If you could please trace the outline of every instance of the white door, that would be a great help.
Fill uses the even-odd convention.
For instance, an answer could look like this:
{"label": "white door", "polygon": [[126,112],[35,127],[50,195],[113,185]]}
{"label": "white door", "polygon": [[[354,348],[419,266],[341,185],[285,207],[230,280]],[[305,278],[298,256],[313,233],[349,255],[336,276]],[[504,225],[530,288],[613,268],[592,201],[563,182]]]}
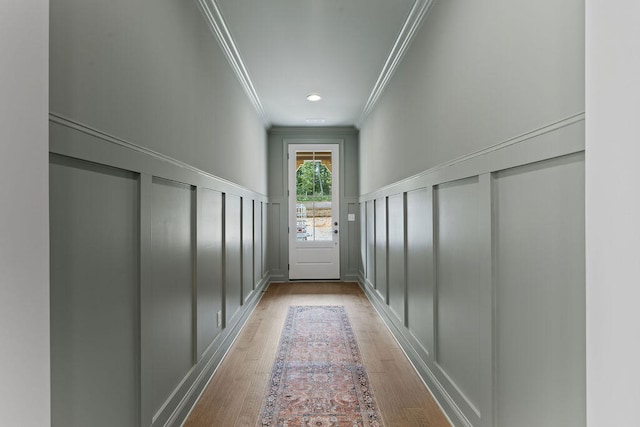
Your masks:
{"label": "white door", "polygon": [[290,144],[288,153],[289,161],[288,171],[289,193],[289,279],[340,279],[339,215],[339,181],[338,144]]}

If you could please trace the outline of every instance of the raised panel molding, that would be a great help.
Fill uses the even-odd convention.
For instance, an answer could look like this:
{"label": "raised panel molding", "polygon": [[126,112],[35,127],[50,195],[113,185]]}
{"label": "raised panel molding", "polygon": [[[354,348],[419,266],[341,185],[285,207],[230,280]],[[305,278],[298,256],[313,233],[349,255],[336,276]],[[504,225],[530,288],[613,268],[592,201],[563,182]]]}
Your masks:
{"label": "raised panel molding", "polygon": [[169,180],[186,183],[194,186],[207,188],[244,197],[251,197],[264,202],[268,201],[267,196],[207,172],[168,156],[81,123],[61,116],[51,112],[49,116],[50,130],[50,152],[69,157],[107,165],[124,170],[160,177]]}
{"label": "raised panel molding", "polygon": [[[283,280],[288,276],[288,272],[283,269],[283,260],[287,260],[286,251],[283,247],[287,242],[283,243],[281,237],[282,234],[280,224],[282,223],[281,212],[281,203],[270,203],[268,207],[269,209],[269,216],[268,239],[269,243],[268,250],[268,261],[272,276],[276,280]],[[286,263],[284,265],[286,268]]]}
{"label": "raised panel molding", "polygon": [[388,292],[389,306],[396,316],[398,321],[404,325],[406,322],[406,285],[405,242],[406,238],[405,231],[405,202],[403,194],[397,194],[388,197]]}
{"label": "raised panel molding", "polygon": [[[133,372],[128,380],[139,386],[131,391],[135,396],[127,399],[137,420],[132,425],[153,426],[174,426],[181,425],[266,288],[271,278],[265,258],[268,241],[265,235],[269,199],[265,196],[172,159],[82,125],[51,115],[50,120],[50,142],[51,162],[86,164],[88,169],[99,171],[112,171],[117,175],[134,177],[133,188],[140,197],[129,210],[136,223],[127,236],[140,244],[131,257],[136,273],[133,280],[139,285],[139,294],[133,302],[134,317],[139,324],[133,332],[132,350],[120,345],[118,351],[130,351],[123,357],[134,361]],[[234,319],[217,327],[217,312],[224,310],[222,229],[225,212],[221,199],[228,197],[239,201],[241,197],[261,207],[260,219],[252,217],[249,229],[253,234],[254,222],[262,224],[261,237],[251,235],[251,270],[254,262],[254,242],[262,248],[255,253],[262,261],[255,289],[237,310]],[[100,411],[112,411],[120,406],[113,401],[129,392],[111,393],[112,399],[100,399],[82,408],[94,417],[99,417]],[[182,354],[174,358],[180,365],[165,367],[159,357],[158,342],[168,338]],[[123,227],[111,233],[101,233],[91,244],[101,248],[111,247],[113,237],[130,228]],[[115,203],[126,196],[126,190],[114,195],[99,185],[92,192]],[[75,235],[74,224],[57,229],[54,222],[51,232]],[[91,332],[106,339],[110,332],[105,325]],[[164,268],[177,263],[181,272],[176,277]],[[232,246],[241,248],[239,227],[233,242]],[[156,384],[158,372],[169,377],[161,385]],[[63,264],[53,258],[52,271]],[[78,210],[64,212],[69,217],[80,214]],[[89,269],[99,260],[95,259],[84,264]],[[165,235],[165,244],[159,246],[157,239]],[[101,363],[98,355],[91,363]],[[81,405],[76,395],[73,405]],[[53,316],[63,315],[54,308]],[[99,259],[111,256],[101,252]],[[102,180],[87,180],[86,185]],[[94,256],[91,251],[84,251],[88,257]],[[116,216],[100,225],[108,225]],[[130,305],[124,304],[118,310],[124,310]],[[71,369],[80,369],[80,365],[74,364]],[[238,227],[242,219],[237,212]],[[165,282],[173,282],[167,286],[159,286]],[[165,325],[164,319],[173,321]]]}
{"label": "raised panel molding", "polygon": [[427,187],[461,179],[493,172],[584,151],[585,143],[585,113],[580,113],[561,120],[557,121],[526,133],[495,144],[479,151],[461,156],[399,181],[360,196],[360,202]]}
{"label": "raised panel molding", "polygon": [[387,205],[387,198],[383,197],[374,201],[375,221],[375,255],[374,259],[375,273],[375,279],[374,284],[379,298],[386,303],[388,303],[388,240]]}
{"label": "raised panel molding", "polygon": [[366,282],[369,287],[374,288],[376,280],[375,275],[375,213],[374,200],[365,201],[366,209],[366,215],[367,221],[365,249],[366,253]]}
{"label": "raised panel molding", "polygon": [[254,234],[253,247],[254,251],[253,255],[254,259],[253,276],[253,290],[255,290],[260,284],[263,274],[263,238],[264,240],[263,231],[263,203],[262,203],[254,199]]}
{"label": "raised panel molding", "polygon": [[225,211],[225,258],[224,262],[225,276],[225,284],[224,291],[225,299],[224,316],[225,322],[230,323],[232,319],[238,312],[242,304],[242,199],[238,196],[226,194],[224,199]]}
{"label": "raised panel molding", "polygon": [[496,417],[498,427],[514,425],[525,427],[560,425],[568,427],[586,426],[585,376],[586,367],[585,352],[585,270],[584,245],[585,213],[584,152],[502,171],[495,175],[494,206],[497,219],[495,234],[496,263],[495,267],[496,305]]}
{"label": "raised panel molding", "polygon": [[193,232],[194,228],[193,219],[193,188],[188,185],[153,177],[151,188],[151,249],[151,296],[149,318],[142,319],[151,325],[147,331],[151,336],[149,351],[155,356],[151,359],[152,410],[154,419],[160,417],[166,402],[184,380],[194,363],[193,297],[194,291],[193,262],[194,250]]}
{"label": "raised panel molding", "polygon": [[[359,197],[364,219],[360,241],[364,266],[359,281],[368,298],[377,309],[454,426],[481,427],[533,426],[542,423],[548,426],[583,425],[585,413],[584,322],[584,118],[582,114],[464,157]],[[390,218],[399,216],[395,208],[403,194],[404,199],[406,270],[406,326],[398,321],[397,308],[392,308],[393,297],[386,302],[371,281],[373,273],[386,274],[390,262],[392,241],[397,233]],[[565,378],[557,391],[573,397],[567,401],[547,388],[559,377]],[[381,209],[388,202],[388,210]]]}
{"label": "raised panel molding", "polygon": [[217,325],[217,313],[222,310],[223,272],[223,212],[222,193],[207,189],[199,188],[197,192],[196,200],[197,204],[197,278],[196,282],[197,290],[197,325],[198,337],[197,342],[199,359],[203,358],[206,351],[222,328]]}
{"label": "raised panel molding", "polygon": [[255,268],[254,251],[254,201],[248,198],[243,198],[242,201],[242,304],[250,298],[253,291],[254,281],[254,266]]}
{"label": "raised panel molding", "polygon": [[359,203],[360,227],[359,241],[362,243],[359,246],[359,252],[358,274],[363,277],[366,277],[367,265],[367,222],[366,203]]}
{"label": "raised panel molding", "polygon": [[480,288],[478,281],[480,256],[479,225],[479,181],[476,177],[439,185],[435,190],[435,215],[436,285],[436,308],[435,360],[440,372],[452,386],[450,393],[459,393],[461,398],[465,400],[471,410],[467,417],[480,416],[480,398],[481,394],[480,379],[480,353],[482,344],[480,340],[481,323]]}
{"label": "raised panel molding", "polygon": [[423,188],[406,193],[406,229],[407,295],[411,295],[411,298],[407,298],[407,315],[408,329],[417,341],[422,357],[432,357],[434,345],[434,330],[435,320],[434,316],[435,276],[433,241],[433,192],[431,188]]}
{"label": "raised panel molding", "polygon": [[51,423],[52,427],[109,426],[135,427],[139,425],[140,383],[138,368],[140,361],[140,349],[137,341],[140,326],[138,268],[139,227],[137,210],[140,200],[138,174],[51,154],[49,171],[50,180],[51,278]]}

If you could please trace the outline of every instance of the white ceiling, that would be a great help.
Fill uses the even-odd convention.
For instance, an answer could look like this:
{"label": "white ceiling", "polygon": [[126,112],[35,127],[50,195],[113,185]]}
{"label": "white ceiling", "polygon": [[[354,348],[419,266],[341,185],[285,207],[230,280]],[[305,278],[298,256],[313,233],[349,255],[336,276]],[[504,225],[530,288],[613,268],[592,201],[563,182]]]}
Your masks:
{"label": "white ceiling", "polygon": [[[266,126],[330,126],[357,125],[369,111],[408,44],[432,1],[426,0],[199,0],[235,71],[256,108],[263,117]],[[306,95],[313,91],[324,97],[321,101],[313,103],[306,100]],[[320,123],[307,120],[323,119]]]}

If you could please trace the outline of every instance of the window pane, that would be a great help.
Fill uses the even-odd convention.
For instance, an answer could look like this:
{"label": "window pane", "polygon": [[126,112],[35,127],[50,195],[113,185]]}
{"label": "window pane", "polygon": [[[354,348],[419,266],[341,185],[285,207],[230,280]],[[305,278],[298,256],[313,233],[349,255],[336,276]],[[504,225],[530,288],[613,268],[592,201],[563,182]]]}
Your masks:
{"label": "window pane", "polygon": [[297,151],[296,156],[296,212],[297,220],[296,240],[328,241],[332,240],[332,153],[328,151]]}

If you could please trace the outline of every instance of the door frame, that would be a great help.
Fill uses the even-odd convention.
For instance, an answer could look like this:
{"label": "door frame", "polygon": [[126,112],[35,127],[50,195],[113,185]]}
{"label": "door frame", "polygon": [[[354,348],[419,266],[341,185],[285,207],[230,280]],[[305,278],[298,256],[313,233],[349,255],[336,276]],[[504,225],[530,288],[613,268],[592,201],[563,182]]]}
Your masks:
{"label": "door frame", "polygon": [[[289,280],[328,280],[341,278],[341,269],[340,218],[341,190],[340,161],[341,145],[338,140],[324,141],[313,140],[305,143],[288,143],[285,148],[287,157],[286,178],[288,193],[287,204],[288,246],[288,270]],[[317,247],[324,248],[331,245],[333,249],[331,262],[335,265],[335,270],[316,271],[312,277],[301,277],[302,275],[292,274],[296,260],[297,235],[296,222],[296,180],[295,175],[296,165],[295,151],[332,151],[332,181],[338,185],[332,185],[332,222],[338,226],[332,225],[332,241],[310,242],[303,244],[311,248]]]}

